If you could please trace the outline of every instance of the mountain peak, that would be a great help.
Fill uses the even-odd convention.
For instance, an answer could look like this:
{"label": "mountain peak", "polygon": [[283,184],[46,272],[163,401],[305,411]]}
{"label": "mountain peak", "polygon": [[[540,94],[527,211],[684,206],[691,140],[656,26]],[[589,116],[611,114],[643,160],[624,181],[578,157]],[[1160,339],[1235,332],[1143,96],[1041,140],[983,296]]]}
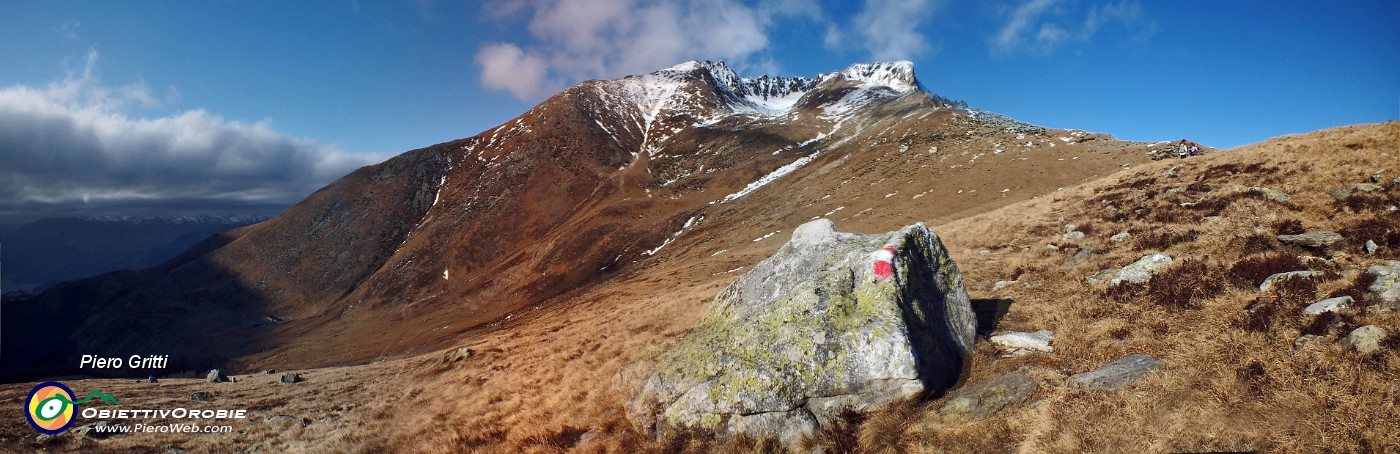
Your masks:
{"label": "mountain peak", "polygon": [[914,67],[912,61],[902,60],[901,61],[862,63],[855,64],[840,72],[839,76],[849,80],[872,85],[886,86],[898,92],[904,93],[916,90],[925,91],[915,76]]}
{"label": "mountain peak", "polygon": [[652,73],[642,78],[675,83],[688,79],[704,81],[712,85],[728,103],[731,111],[769,115],[779,115],[789,112],[803,96],[824,84],[835,82],[853,83],[863,89],[881,89],[901,95],[917,91],[927,93],[915,76],[913,63],[909,61],[876,62],[855,64],[841,71],[819,74],[813,77],[788,77],[764,75],[756,77],[741,77],[723,61],[691,60]]}

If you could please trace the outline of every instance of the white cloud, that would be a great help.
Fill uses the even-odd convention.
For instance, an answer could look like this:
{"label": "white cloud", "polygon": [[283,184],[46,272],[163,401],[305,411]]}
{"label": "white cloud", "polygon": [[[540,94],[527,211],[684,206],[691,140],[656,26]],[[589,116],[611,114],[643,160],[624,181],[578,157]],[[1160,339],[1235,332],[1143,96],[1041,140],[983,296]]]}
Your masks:
{"label": "white cloud", "polygon": [[169,104],[179,94],[173,91],[161,100],[142,84],[114,87],[105,86],[93,75],[97,54],[91,51],[80,74],[71,74],[42,88],[18,85],[0,89],[0,217],[14,217],[37,211],[74,212],[87,203],[102,203],[107,209],[120,211],[123,206],[169,207],[196,201],[207,212],[230,206],[284,207],[355,168],[382,160],[381,156],[348,153],[330,146],[276,132],[267,121],[252,123],[231,121],[197,108],[153,119],[134,116],[131,107]]}
{"label": "white cloud", "polygon": [[[1127,30],[1133,39],[1144,40],[1156,31],[1156,25],[1148,20],[1140,3],[1135,0],[1128,0],[1115,3],[1092,5],[1083,13],[1072,11],[1069,5],[1060,0],[1026,0],[1017,6],[1006,11],[1006,22],[990,41],[991,49],[994,54],[1005,55],[1024,53],[1043,56],[1051,54],[1064,45],[1075,42],[1088,42],[1105,26],[1118,25]],[[1079,14],[1085,15],[1083,21],[1069,21]],[[1069,24],[1078,24],[1077,29]]]}
{"label": "white cloud", "polygon": [[931,18],[934,6],[929,0],[867,0],[864,9],[853,18],[852,27],[859,38],[860,46],[868,52],[875,60],[889,60],[910,59],[928,52],[930,48],[926,38],[917,28]]}
{"label": "white cloud", "polygon": [[487,88],[504,91],[522,99],[535,99],[558,87],[591,78],[609,78],[649,72],[691,59],[723,59],[741,70],[750,67],[774,68],[772,60],[761,54],[770,46],[769,33],[777,17],[821,18],[821,6],[813,0],[772,0],[750,5],[734,0],[687,0],[676,2],[653,0],[504,0],[490,2],[484,7],[489,16],[500,18],[528,17],[527,29],[533,42],[529,44],[501,43],[483,45],[477,52],[477,62],[481,66],[484,84]]}

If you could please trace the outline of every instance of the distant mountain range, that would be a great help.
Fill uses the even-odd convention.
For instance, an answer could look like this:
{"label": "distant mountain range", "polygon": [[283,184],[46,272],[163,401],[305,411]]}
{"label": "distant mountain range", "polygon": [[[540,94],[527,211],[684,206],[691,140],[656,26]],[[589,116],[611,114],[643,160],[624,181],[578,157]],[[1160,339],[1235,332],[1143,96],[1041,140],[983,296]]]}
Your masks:
{"label": "distant mountain range", "polygon": [[41,290],[59,282],[87,277],[118,270],[148,268],[169,259],[212,235],[263,221],[268,217],[250,216],[199,216],[126,217],[122,216],[48,218],[15,227],[0,234],[0,292]]}

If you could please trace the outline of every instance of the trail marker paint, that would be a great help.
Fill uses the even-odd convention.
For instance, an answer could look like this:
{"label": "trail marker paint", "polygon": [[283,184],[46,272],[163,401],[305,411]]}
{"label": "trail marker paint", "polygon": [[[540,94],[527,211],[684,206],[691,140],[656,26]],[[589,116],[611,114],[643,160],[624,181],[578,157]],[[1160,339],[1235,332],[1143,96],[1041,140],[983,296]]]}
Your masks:
{"label": "trail marker paint", "polygon": [[889,279],[893,274],[894,271],[892,261],[897,251],[893,246],[885,246],[884,248],[875,252],[873,256],[875,260],[873,272],[877,282],[882,282]]}

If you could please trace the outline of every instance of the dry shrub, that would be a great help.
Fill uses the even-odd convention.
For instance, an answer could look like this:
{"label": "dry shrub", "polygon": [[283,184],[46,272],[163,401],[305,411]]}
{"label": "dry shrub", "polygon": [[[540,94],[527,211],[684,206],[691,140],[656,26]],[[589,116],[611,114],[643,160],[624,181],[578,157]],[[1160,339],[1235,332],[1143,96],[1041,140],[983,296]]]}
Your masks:
{"label": "dry shrub", "polygon": [[1207,193],[1213,190],[1215,188],[1209,184],[1202,181],[1198,181],[1187,185],[1185,189],[1186,193],[1194,195]]}
{"label": "dry shrub", "polygon": [[1257,288],[1268,277],[1278,273],[1303,270],[1308,268],[1295,256],[1287,254],[1278,253],[1265,256],[1244,258],[1230,267],[1227,273],[1230,282],[1242,288]]}
{"label": "dry shrub", "polygon": [[1295,277],[1276,282],[1273,287],[1273,294],[1256,298],[1232,324],[1237,328],[1252,332],[1269,333],[1288,327],[1298,327],[1302,325],[1302,308],[1315,301],[1317,290],[1316,279]]}
{"label": "dry shrub", "polygon": [[1363,302],[1370,286],[1375,282],[1377,276],[1365,272],[1358,274],[1348,286],[1338,290],[1329,295],[1329,297],[1351,296],[1356,303]]}
{"label": "dry shrub", "polygon": [[1393,196],[1387,194],[1369,193],[1354,193],[1334,203],[1339,211],[1345,208],[1355,213],[1370,212],[1387,212],[1389,207],[1400,205],[1400,200]]}
{"label": "dry shrub", "polygon": [[1348,333],[1358,326],[1355,319],[1350,315],[1331,312],[1327,312],[1322,314],[1315,316],[1304,325],[1301,330],[1302,334],[1321,336],[1329,336],[1337,334]]}
{"label": "dry shrub", "polygon": [[1271,252],[1279,249],[1281,245],[1274,236],[1260,233],[1253,233],[1242,237],[1237,238],[1232,242],[1232,246],[1241,250],[1243,256],[1249,256],[1267,252]]}
{"label": "dry shrub", "polygon": [[1258,297],[1247,306],[1232,324],[1235,328],[1247,331],[1262,333],[1269,333],[1275,328],[1280,310],[1280,305],[1275,297]]}
{"label": "dry shrub", "polygon": [[1211,266],[1208,259],[1185,259],[1176,266],[1156,274],[1144,284],[1121,283],[1104,290],[1105,298],[1121,303],[1127,303],[1144,297],[1149,303],[1175,309],[1190,309],[1200,307],[1198,303],[1216,296],[1224,291],[1225,285],[1218,275],[1219,268]]}
{"label": "dry shrub", "polygon": [[825,447],[826,451],[833,454],[857,454],[861,452],[858,435],[860,427],[867,417],[864,413],[848,408],[842,410],[831,424],[819,432],[815,441],[820,446]]}
{"label": "dry shrub", "polygon": [[1270,383],[1270,379],[1263,363],[1256,359],[1251,361],[1246,365],[1236,369],[1236,377],[1239,382],[1245,385],[1248,394],[1255,398],[1263,397],[1264,391]]}
{"label": "dry shrub", "polygon": [[1339,234],[1346,238],[1347,244],[1355,248],[1361,248],[1368,239],[1387,250],[1381,253],[1389,257],[1400,247],[1400,219],[1387,219],[1378,217],[1376,218],[1369,218],[1349,225],[1338,230]]}
{"label": "dry shrub", "polygon": [[1280,235],[1288,235],[1301,234],[1306,231],[1302,222],[1296,219],[1284,219],[1273,222],[1271,225],[1275,232]]}
{"label": "dry shrub", "polygon": [[1172,246],[1177,244],[1195,241],[1199,236],[1200,232],[1193,229],[1182,232],[1173,231],[1157,232],[1149,232],[1138,236],[1134,243],[1134,249],[1137,251],[1161,251],[1166,250]]}
{"label": "dry shrub", "polygon": [[562,452],[573,447],[588,430],[575,427],[566,427],[545,431],[529,435],[524,440],[522,444],[527,447],[542,447],[550,450]]}

